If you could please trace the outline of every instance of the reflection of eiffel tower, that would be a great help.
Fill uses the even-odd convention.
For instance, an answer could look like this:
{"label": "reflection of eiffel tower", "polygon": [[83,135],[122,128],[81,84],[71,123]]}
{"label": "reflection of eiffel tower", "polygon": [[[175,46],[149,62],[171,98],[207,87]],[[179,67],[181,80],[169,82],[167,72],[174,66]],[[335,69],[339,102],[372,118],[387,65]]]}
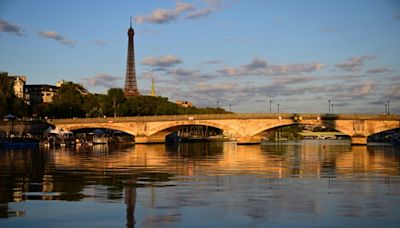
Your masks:
{"label": "reflection of eiffel tower", "polygon": [[[127,207],[126,208],[126,221],[127,219],[126,226],[128,228],[134,228],[136,223],[135,216],[136,197],[137,193],[136,191],[136,187],[130,187],[126,186],[124,189],[125,193],[125,203]],[[130,183],[134,183],[136,181],[129,181]]]}
{"label": "reflection of eiffel tower", "polygon": [[124,90],[125,96],[138,96],[139,92],[137,88],[136,76],[135,67],[134,44],[134,31],[132,28],[132,22],[130,23],[130,27],[128,30],[128,50],[127,61],[126,74]]}

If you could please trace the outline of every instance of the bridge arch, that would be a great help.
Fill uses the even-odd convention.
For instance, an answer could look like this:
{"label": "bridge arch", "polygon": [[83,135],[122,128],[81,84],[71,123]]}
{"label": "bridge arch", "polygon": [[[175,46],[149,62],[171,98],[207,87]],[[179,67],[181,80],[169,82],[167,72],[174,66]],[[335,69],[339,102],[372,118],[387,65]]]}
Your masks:
{"label": "bridge arch", "polygon": [[93,125],[87,124],[70,124],[62,125],[64,124],[59,124],[55,126],[65,130],[74,131],[82,129],[89,129],[94,128],[92,129],[100,128],[114,130],[124,132],[131,135],[135,136],[137,135],[136,131],[128,126],[126,126],[119,124],[97,124]]}
{"label": "bridge arch", "polygon": [[171,133],[178,127],[191,126],[206,126],[216,128],[221,130],[225,133],[228,132],[232,132],[235,130],[229,126],[220,123],[216,121],[202,120],[191,120],[193,121],[187,120],[189,121],[168,121],[153,127],[147,130],[147,132],[148,132],[146,136],[151,136],[156,135],[162,132],[170,134]]}
{"label": "bridge arch", "polygon": [[366,136],[370,136],[372,135],[381,133],[392,130],[399,129],[400,129],[400,123],[396,125],[394,124],[387,126],[379,126],[375,128],[374,129],[373,131],[369,132],[370,133]]}
{"label": "bridge arch", "polygon": [[284,120],[267,122],[259,124],[256,128],[255,127],[251,133],[250,131],[250,136],[253,137],[259,137],[265,132],[269,130],[287,126],[296,125],[304,125],[325,126],[331,128],[346,135],[351,136],[353,132],[351,128],[350,128],[348,124],[340,124],[335,121],[329,120],[328,121],[315,119],[316,120],[311,120],[295,121],[290,119],[286,119]]}

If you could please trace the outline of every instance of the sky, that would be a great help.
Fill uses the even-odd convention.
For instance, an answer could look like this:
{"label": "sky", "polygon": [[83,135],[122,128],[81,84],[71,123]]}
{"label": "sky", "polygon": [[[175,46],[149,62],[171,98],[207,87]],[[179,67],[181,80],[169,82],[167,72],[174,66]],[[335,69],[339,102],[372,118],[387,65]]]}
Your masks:
{"label": "sky", "polygon": [[148,95],[154,78],[157,95],[168,97],[170,101],[187,100],[199,107],[221,107],[234,112],[249,113],[275,112],[280,111],[290,113],[327,113],[329,109],[329,100],[334,113],[383,113],[389,100],[390,113],[400,113],[400,0],[340,0],[332,1],[310,0],[297,1],[279,0],[123,0],[116,1],[86,0],[52,1],[48,0],[0,0],[0,71],[5,71],[12,75],[27,75],[27,84],[54,84],[58,81],[64,80],[82,83],[91,93],[105,93],[110,88],[124,88],[128,39],[127,32],[132,16],[132,26],[135,31],[135,54],[138,88],[141,94]]}

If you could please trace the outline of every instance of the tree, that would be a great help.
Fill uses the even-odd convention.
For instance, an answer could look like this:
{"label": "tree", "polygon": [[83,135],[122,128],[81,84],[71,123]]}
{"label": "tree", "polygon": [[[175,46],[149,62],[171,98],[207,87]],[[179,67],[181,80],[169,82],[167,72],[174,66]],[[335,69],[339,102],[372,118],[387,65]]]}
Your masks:
{"label": "tree", "polygon": [[29,114],[29,110],[28,106],[24,101],[24,100],[15,96],[13,85],[13,80],[8,79],[8,73],[6,72],[0,72],[0,116],[4,116],[10,113],[11,114],[18,116],[26,116]]}
{"label": "tree", "polygon": [[88,117],[101,117],[103,116],[103,112],[101,107],[101,103],[103,98],[105,95],[95,94],[88,94],[83,97],[83,100],[82,109],[85,113],[85,116]]}
{"label": "tree", "polygon": [[0,115],[3,116],[7,115],[10,111],[10,101],[13,99],[15,95],[14,94],[13,87],[11,82],[8,78],[8,73],[6,72],[0,72]]}
{"label": "tree", "polygon": [[85,112],[83,109],[83,99],[84,95],[87,91],[81,85],[73,83],[64,83],[58,91],[57,95],[54,97],[52,106],[53,106],[52,110],[55,117],[58,118],[83,117],[85,117]]}

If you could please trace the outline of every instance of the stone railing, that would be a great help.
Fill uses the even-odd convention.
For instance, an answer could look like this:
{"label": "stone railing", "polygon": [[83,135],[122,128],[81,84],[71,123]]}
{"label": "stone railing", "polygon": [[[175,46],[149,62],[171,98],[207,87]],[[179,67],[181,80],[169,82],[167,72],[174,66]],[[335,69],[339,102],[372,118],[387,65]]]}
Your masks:
{"label": "stone railing", "polygon": [[51,124],[68,124],[91,123],[106,123],[129,122],[145,122],[168,121],[191,120],[215,120],[222,119],[220,120],[235,119],[275,119],[280,117],[282,119],[291,119],[297,117],[305,120],[310,119],[333,120],[337,119],[346,120],[400,120],[400,115],[392,114],[388,115],[382,114],[338,114],[294,113],[247,113],[245,114],[211,114],[189,115],[173,115],[151,116],[119,117],[89,118],[60,119],[48,119],[47,122]]}

